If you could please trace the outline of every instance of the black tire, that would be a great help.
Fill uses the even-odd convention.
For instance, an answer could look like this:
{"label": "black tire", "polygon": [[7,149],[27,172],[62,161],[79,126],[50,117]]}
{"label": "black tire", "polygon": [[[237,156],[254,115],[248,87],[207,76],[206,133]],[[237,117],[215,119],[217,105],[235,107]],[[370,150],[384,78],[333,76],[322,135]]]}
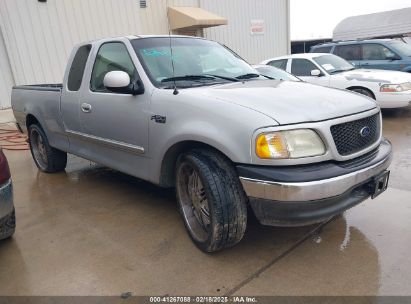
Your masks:
{"label": "black tire", "polygon": [[353,88],[355,89],[351,89],[351,91],[356,92],[360,94],[364,95],[371,98],[375,100],[375,96],[374,95],[370,90],[363,88]]}
{"label": "black tire", "polygon": [[42,171],[48,173],[53,173],[62,171],[66,168],[67,160],[67,153],[54,148],[50,146],[46,135],[41,127],[37,124],[32,124],[29,128],[29,141],[31,153],[37,167]]}
{"label": "black tire", "polygon": [[16,225],[16,223],[15,212],[13,208],[13,212],[0,220],[0,240],[2,240],[10,237],[14,234]]}
{"label": "black tire", "polygon": [[215,152],[204,150],[194,150],[179,157],[176,168],[176,196],[185,225],[193,242],[203,251],[209,253],[233,246],[241,240],[245,232],[247,224],[247,198],[234,167],[225,157]]}

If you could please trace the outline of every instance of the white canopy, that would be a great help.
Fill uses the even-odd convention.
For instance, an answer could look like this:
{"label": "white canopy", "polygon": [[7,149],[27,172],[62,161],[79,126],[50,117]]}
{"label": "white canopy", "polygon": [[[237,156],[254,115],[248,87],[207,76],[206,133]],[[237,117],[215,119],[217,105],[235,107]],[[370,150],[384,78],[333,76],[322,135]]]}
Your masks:
{"label": "white canopy", "polygon": [[378,38],[398,36],[407,35],[411,34],[411,7],[401,9],[371,14],[349,17],[341,21],[334,30],[333,35],[333,40],[349,40],[373,38]]}

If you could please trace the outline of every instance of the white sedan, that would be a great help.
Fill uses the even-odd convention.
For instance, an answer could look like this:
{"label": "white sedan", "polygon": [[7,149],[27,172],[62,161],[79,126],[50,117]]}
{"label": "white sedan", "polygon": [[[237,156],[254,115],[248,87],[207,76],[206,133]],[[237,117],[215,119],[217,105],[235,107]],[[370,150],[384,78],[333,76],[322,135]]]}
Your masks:
{"label": "white sedan", "polygon": [[294,75],[307,82],[324,86],[342,89],[347,89],[373,98],[381,108],[395,108],[408,106],[411,101],[411,74],[403,72],[394,71],[363,69],[357,69],[350,63],[340,57],[330,54],[310,53],[308,54],[297,54],[269,59],[262,62],[261,64],[273,66],[284,70]]}

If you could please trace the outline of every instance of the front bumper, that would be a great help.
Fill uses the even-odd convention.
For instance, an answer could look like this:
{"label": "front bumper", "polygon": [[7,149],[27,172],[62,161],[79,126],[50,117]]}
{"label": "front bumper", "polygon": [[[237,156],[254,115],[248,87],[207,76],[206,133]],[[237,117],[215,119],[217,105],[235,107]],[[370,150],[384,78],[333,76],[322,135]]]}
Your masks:
{"label": "front bumper", "polygon": [[383,140],[377,149],[361,157],[345,162],[328,162],[309,165],[285,167],[270,167],[238,165],[237,167],[243,187],[249,199],[254,212],[262,224],[284,226],[291,226],[304,225],[321,221],[340,213],[368,198],[371,194],[370,188],[373,178],[388,168],[392,159],[392,149],[389,140]]}
{"label": "front bumper", "polygon": [[13,205],[13,188],[11,179],[9,179],[6,183],[0,186],[0,219],[1,219],[11,214],[13,211],[14,206]]}
{"label": "front bumper", "polygon": [[378,104],[380,108],[394,108],[405,107],[409,106],[409,105],[411,101],[411,91],[403,91],[405,92],[389,93],[378,93],[380,94],[376,96],[377,105]]}

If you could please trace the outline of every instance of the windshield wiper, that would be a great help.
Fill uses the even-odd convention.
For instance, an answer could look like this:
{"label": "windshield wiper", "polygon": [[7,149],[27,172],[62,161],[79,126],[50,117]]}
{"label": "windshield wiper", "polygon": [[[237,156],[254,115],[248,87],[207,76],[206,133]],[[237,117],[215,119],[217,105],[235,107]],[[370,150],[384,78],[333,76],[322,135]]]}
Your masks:
{"label": "windshield wiper", "polygon": [[237,79],[246,79],[257,78],[261,76],[260,74],[252,73],[248,73],[246,74],[245,74],[235,77]]}
{"label": "windshield wiper", "polygon": [[262,76],[270,80],[281,80],[283,79],[278,79],[273,77],[262,74],[259,74]]}
{"label": "windshield wiper", "polygon": [[186,75],[184,76],[178,76],[166,78],[161,80],[162,83],[166,82],[179,81],[187,81],[208,80],[212,80],[216,78],[214,76],[198,75]]}
{"label": "windshield wiper", "polygon": [[240,81],[236,78],[225,76],[216,75],[212,74],[203,74],[206,76],[211,76],[213,77],[222,79],[231,81],[236,82]]}
{"label": "windshield wiper", "polygon": [[334,74],[343,72],[350,71],[356,69],[355,67],[351,67],[353,68],[343,69],[338,69],[331,72],[330,73],[330,74]]}
{"label": "windshield wiper", "polygon": [[333,74],[335,74],[340,73],[345,71],[347,70],[339,69],[337,70],[335,70],[328,73]]}
{"label": "windshield wiper", "polygon": [[162,83],[166,82],[179,81],[194,81],[209,80],[222,79],[230,81],[236,82],[240,81],[238,79],[226,76],[223,76],[211,74],[203,74],[199,75],[192,75],[178,76],[167,78],[161,80]]}

